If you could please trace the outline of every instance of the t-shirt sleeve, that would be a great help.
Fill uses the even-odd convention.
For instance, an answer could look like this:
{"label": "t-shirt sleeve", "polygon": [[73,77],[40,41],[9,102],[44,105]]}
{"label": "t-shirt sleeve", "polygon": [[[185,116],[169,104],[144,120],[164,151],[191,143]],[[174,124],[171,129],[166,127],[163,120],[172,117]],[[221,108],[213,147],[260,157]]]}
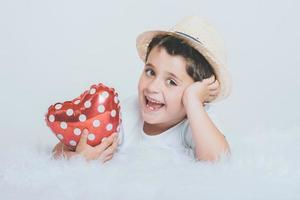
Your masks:
{"label": "t-shirt sleeve", "polygon": [[133,136],[134,134],[134,129],[139,120],[139,116],[138,103],[137,95],[134,95],[127,98],[122,101],[121,102],[121,107],[120,116],[122,121],[121,122],[118,134],[119,143],[118,144],[118,149],[123,149],[128,143]]}
{"label": "t-shirt sleeve", "polygon": [[189,124],[188,120],[187,119],[184,123],[182,132],[183,138],[183,143],[186,148],[193,149],[194,151],[195,147],[195,144],[192,138],[192,132],[190,127]]}

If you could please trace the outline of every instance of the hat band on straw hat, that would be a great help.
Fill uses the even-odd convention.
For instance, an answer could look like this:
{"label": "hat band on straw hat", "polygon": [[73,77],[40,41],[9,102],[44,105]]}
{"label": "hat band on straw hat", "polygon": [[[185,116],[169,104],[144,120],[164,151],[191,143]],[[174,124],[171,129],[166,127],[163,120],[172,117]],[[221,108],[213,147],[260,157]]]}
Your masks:
{"label": "hat band on straw hat", "polygon": [[185,33],[177,31],[174,32],[177,33],[177,34],[185,36],[201,44],[202,46],[203,43],[197,39]]}

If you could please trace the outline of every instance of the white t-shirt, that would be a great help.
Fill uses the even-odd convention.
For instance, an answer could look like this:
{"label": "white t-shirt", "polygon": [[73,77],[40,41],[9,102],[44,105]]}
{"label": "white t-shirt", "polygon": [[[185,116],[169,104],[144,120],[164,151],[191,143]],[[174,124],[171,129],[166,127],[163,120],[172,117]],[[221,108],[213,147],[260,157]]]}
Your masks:
{"label": "white t-shirt", "polygon": [[[138,98],[137,96],[132,96],[124,101],[121,105],[121,114],[122,122],[119,134],[119,146],[118,151],[123,151],[132,146],[142,142],[144,145],[148,145],[152,147],[166,148],[175,151],[182,153],[194,153],[195,145],[192,138],[192,133],[187,118],[167,130],[157,135],[147,135],[143,130],[143,120],[139,109]],[[208,114],[210,113],[208,111],[210,106],[206,105],[205,108]]]}

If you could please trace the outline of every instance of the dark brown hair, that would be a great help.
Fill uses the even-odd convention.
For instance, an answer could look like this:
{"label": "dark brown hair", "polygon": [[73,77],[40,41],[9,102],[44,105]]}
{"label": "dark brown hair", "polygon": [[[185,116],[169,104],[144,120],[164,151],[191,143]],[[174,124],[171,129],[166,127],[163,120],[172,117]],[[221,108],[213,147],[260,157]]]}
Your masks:
{"label": "dark brown hair", "polygon": [[149,54],[154,47],[156,46],[165,48],[169,55],[179,55],[185,58],[185,59],[187,63],[186,70],[188,75],[195,81],[202,81],[202,80],[210,77],[215,74],[214,70],[202,54],[188,44],[183,40],[179,38],[175,37],[171,35],[156,35],[151,41],[148,47],[146,55],[146,61],[147,61]]}

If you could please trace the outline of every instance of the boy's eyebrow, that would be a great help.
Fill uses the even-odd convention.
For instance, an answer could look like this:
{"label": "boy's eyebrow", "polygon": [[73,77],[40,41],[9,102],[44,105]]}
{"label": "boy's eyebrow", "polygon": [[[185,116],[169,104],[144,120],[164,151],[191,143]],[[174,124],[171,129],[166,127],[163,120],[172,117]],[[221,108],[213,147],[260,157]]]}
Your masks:
{"label": "boy's eyebrow", "polygon": [[[181,82],[183,81],[174,74],[175,73],[167,72],[168,75],[171,76]],[[155,65],[154,65],[151,63],[147,62],[145,65],[147,66],[148,65],[154,68],[156,68]]]}

